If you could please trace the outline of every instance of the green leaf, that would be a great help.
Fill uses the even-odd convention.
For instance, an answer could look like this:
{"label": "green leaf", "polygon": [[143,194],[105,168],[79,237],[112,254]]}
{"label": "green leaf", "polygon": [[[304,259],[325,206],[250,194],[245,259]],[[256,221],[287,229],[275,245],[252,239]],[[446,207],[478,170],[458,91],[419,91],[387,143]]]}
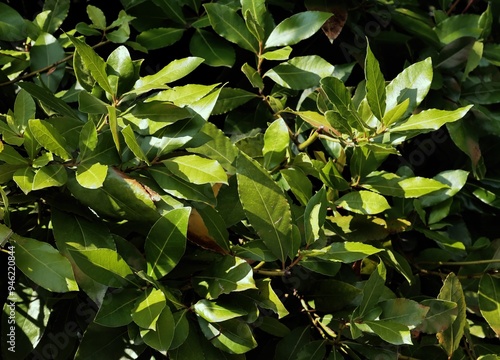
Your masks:
{"label": "green leaf", "polygon": [[326,340],[315,340],[301,347],[297,355],[296,360],[321,360],[325,359],[326,351]]}
{"label": "green leaf", "polygon": [[185,25],[186,21],[183,14],[181,6],[176,2],[174,2],[167,0],[153,0],[154,5],[155,4],[162,9],[162,11],[166,14],[168,18],[180,24]]}
{"label": "green leaf", "polygon": [[232,247],[231,250],[239,257],[252,260],[259,261],[264,261],[269,262],[277,260],[277,257],[267,248],[262,240],[253,240],[241,246],[237,245]]}
{"label": "green leaf", "polygon": [[80,249],[68,247],[68,250],[78,267],[88,276],[94,280],[102,284],[113,287],[121,287],[128,283],[138,286],[133,277],[132,271],[128,265],[118,253],[114,250],[105,248],[89,249]]}
{"label": "green leaf", "polygon": [[189,309],[186,309],[173,313],[173,317],[175,322],[175,329],[173,338],[170,346],[170,350],[175,349],[184,344],[189,335],[189,322],[187,316]]}
{"label": "green leaf", "polygon": [[304,206],[308,203],[312,195],[312,185],[310,180],[300,167],[290,167],[279,171],[280,173],[290,188],[290,189],[300,203]]}
{"label": "green leaf", "polygon": [[25,89],[21,89],[17,95],[14,104],[14,118],[15,124],[19,132],[23,133],[28,126],[28,121],[35,118],[36,109],[36,105],[33,99]]}
{"label": "green leaf", "polygon": [[466,37],[472,37],[479,38],[483,30],[479,26],[479,15],[473,14],[460,14],[448,17],[436,25],[435,32],[438,37],[443,44],[448,44],[459,38]]}
{"label": "green leaf", "polygon": [[265,316],[258,320],[259,325],[259,329],[267,333],[277,337],[284,337],[290,333],[290,329],[285,325],[275,318]]}
{"label": "green leaf", "polygon": [[152,167],[148,170],[160,187],[167,193],[178,198],[202,202],[211,205],[215,205],[216,201],[212,186],[208,184],[197,185],[179,178],[174,175],[167,169],[163,167]]}
{"label": "green leaf", "polygon": [[368,189],[378,192],[384,195],[394,196],[408,198],[417,198],[441,190],[448,189],[448,186],[436,180],[420,177],[401,178],[392,173],[378,172],[374,172],[367,176],[362,182],[361,186]]}
{"label": "green leaf", "polygon": [[67,150],[67,146],[66,142],[64,138],[56,129],[53,125],[48,122],[44,120],[33,119],[29,121],[29,127],[31,132],[38,143],[48,150],[65,160],[71,159],[71,156]]}
{"label": "green leaf", "polygon": [[466,304],[464,295],[460,281],[452,272],[446,278],[439,294],[437,298],[441,300],[454,301],[457,305],[458,313],[456,318],[450,326],[445,330],[436,334],[439,342],[450,358],[460,345],[461,340],[464,335],[465,328],[467,323],[466,312]]}
{"label": "green leaf", "polygon": [[384,118],[386,103],[385,80],[380,68],[379,62],[375,57],[369,45],[368,44],[365,62],[366,92],[366,98],[373,113],[380,121]]}
{"label": "green leaf", "polygon": [[[38,37],[32,47],[30,53],[30,63],[32,72],[52,65],[61,60],[65,57],[64,49],[54,36],[46,33],[42,33]],[[39,78],[44,85],[50,90],[54,92],[56,91],[65,72],[63,63],[53,69],[50,73],[42,73]],[[36,79],[35,82],[39,82]]]}
{"label": "green leaf", "polygon": [[67,183],[68,176],[65,167],[59,164],[55,164],[42,167],[42,168],[37,171],[33,179],[33,185],[32,190],[39,190],[45,188],[54,186],[58,187],[62,186]]}
{"label": "green leaf", "polygon": [[132,312],[140,292],[135,289],[122,289],[115,293],[110,293],[104,298],[103,302],[96,315],[94,322],[100,325],[108,327],[118,327],[126,325],[132,322]]}
{"label": "green leaf", "polygon": [[137,158],[145,162],[149,165],[151,164],[137,141],[135,134],[130,125],[128,125],[122,129],[121,132],[123,136],[128,147]]}
{"label": "green leaf", "polygon": [[239,152],[236,146],[231,141],[217,126],[210,122],[206,122],[203,127],[199,132],[199,135],[209,136],[209,140],[205,142],[200,146],[187,148],[188,151],[192,153],[196,153],[217,161],[221,164],[228,174],[232,175],[236,171],[233,165]]}
{"label": "green leaf", "polygon": [[141,329],[140,333],[142,338],[146,344],[155,349],[159,351],[167,351],[170,347],[171,344],[174,337],[175,329],[175,325],[173,316],[170,308],[166,305],[161,313],[156,324],[156,330],[147,330]]}
{"label": "green leaf", "polygon": [[373,308],[379,301],[384,291],[385,280],[385,276],[386,270],[383,262],[380,262],[375,270],[371,274],[368,280],[366,281],[362,291],[363,297],[359,306],[358,309],[359,316],[362,317],[369,313]]}
{"label": "green leaf", "polygon": [[280,319],[290,314],[276,293],[273,288],[270,279],[260,279],[256,281],[256,285],[259,291],[258,295],[256,298],[260,307],[271,310],[278,315],[279,320]]}
{"label": "green leaf", "polygon": [[196,31],[191,38],[189,45],[189,48],[192,55],[205,59],[205,64],[215,67],[222,66],[231,67],[235,64],[236,56],[235,51],[229,43],[207,31],[202,29],[196,29]]}
{"label": "green leaf", "polygon": [[142,32],[136,37],[136,41],[141,45],[148,50],[153,50],[163,48],[173,44],[181,39],[185,29],[169,28],[154,28]]}
{"label": "green leaf", "polygon": [[290,239],[292,229],[291,226],[291,216],[290,205],[278,185],[274,182],[260,165],[243,153],[241,153],[237,160],[237,169],[238,191],[243,208],[251,224],[269,249],[284,263],[288,256],[294,257],[292,246]]}
{"label": "green leaf", "polygon": [[204,60],[204,59],[197,57],[186,57],[188,58],[179,59],[172,61],[161,70],[155,74],[142,77],[138,80],[136,82],[133,89],[129,92],[139,95],[154,89],[167,88],[166,84],[170,83],[182,78],[190,73],[198,67]]}
{"label": "green leaf", "polygon": [[406,113],[410,103],[410,99],[406,98],[403,102],[400,103],[395,106],[390,110],[386,111],[381,121],[387,127],[391,126],[391,125],[400,120],[404,117]]}
{"label": "green leaf", "polygon": [[439,129],[444,124],[456,121],[464,117],[473,105],[467,105],[469,106],[462,107],[452,111],[433,109],[425,110],[417,114],[411,116],[403,123],[394,125],[389,132],[401,132],[413,130],[419,130],[419,134],[430,131]]}
{"label": "green leaf", "polygon": [[184,156],[173,157],[163,161],[164,166],[175,175],[186,181],[196,184],[217,183],[222,183],[227,184],[227,176],[223,168],[217,161],[204,158],[197,155],[186,155]]}
{"label": "green leaf", "polygon": [[210,93],[218,84],[208,85],[188,84],[183,86],[177,86],[160,92],[148,98],[148,101],[154,101],[171,102],[178,107],[182,107],[190,105],[196,102],[204,97]]}
{"label": "green leaf", "polygon": [[9,6],[3,3],[0,3],[0,40],[7,41],[19,41],[25,39],[26,35],[26,25],[24,20],[18,12]]}
{"label": "green leaf", "polygon": [[186,245],[186,237],[189,218],[191,208],[181,208],[172,210],[158,219],[156,223],[152,226],[147,236],[145,244],[145,250],[148,267],[147,274],[158,280],[167,274],[177,265],[184,253]]}
{"label": "green leaf", "polygon": [[351,284],[333,279],[326,280],[318,280],[315,284],[312,295],[315,302],[316,309],[322,311],[332,312],[340,310],[348,306],[355,306],[359,304],[362,294],[362,290]]}
{"label": "green leaf", "polygon": [[33,183],[35,172],[30,167],[26,167],[28,168],[16,170],[13,175],[13,179],[22,191],[26,194],[27,194],[31,191],[33,187]]}
{"label": "green leaf", "polygon": [[241,89],[227,88],[223,88],[221,91],[216,104],[212,112],[212,114],[216,115],[226,113],[234,109],[239,106],[244,104],[251,100],[256,98],[256,95],[247,91]]}
{"label": "green leaf", "polygon": [[449,188],[446,188],[420,198],[421,204],[423,207],[427,207],[435,205],[452,197],[460,191],[466,183],[469,174],[470,173],[464,170],[456,169],[458,170],[449,170],[441,172],[434,177],[434,179],[444,184],[448,185]]}
{"label": "green leaf", "polygon": [[229,320],[213,325],[202,318],[198,316],[198,322],[203,333],[207,339],[209,339],[214,346],[226,352],[233,354],[242,354],[247,352],[256,347],[257,347],[257,343],[254,338],[251,330],[248,324],[245,323],[236,319]]}
{"label": "green leaf", "polygon": [[361,191],[351,192],[343,196],[335,202],[336,205],[341,207],[347,210],[360,214],[377,214],[382,212],[391,208],[386,199],[382,196],[378,194],[369,191],[359,190]]}
{"label": "green leaf", "polygon": [[290,140],[288,127],[283,119],[279,118],[270,124],[264,135],[264,145],[263,149],[264,161],[264,167],[269,170],[273,169],[283,162],[285,159]]}
{"label": "green leaf", "polygon": [[457,312],[457,304],[456,302],[437,299],[428,299],[421,302],[422,305],[430,308],[424,320],[416,329],[428,334],[435,334],[448,328],[456,318]]}
{"label": "green leaf", "polygon": [[338,243],[336,242],[320,250],[309,250],[301,251],[301,256],[312,258],[319,258],[325,260],[347,263],[351,263],[365,258],[369,256],[384,251],[371,245],[365,244],[358,242],[348,242]]}
{"label": "green leaf", "polygon": [[80,120],[71,107],[62,100],[56,97],[53,93],[46,89],[36,85],[30,82],[21,82],[16,84],[26,91],[39,100],[44,104],[57,112],[62,115],[65,115],[71,118],[75,119]]}
{"label": "green leaf", "polygon": [[248,314],[248,312],[240,308],[226,304],[222,302],[210,301],[202,299],[192,306],[195,312],[204,319],[209,322],[220,322],[243,316]]}
{"label": "green leaf", "polygon": [[86,9],[88,16],[92,23],[95,27],[96,28],[100,30],[105,30],[106,28],[106,20],[105,15],[102,10],[92,5],[88,5]]}
{"label": "green leaf", "polygon": [[373,321],[366,320],[362,324],[366,326],[377,335],[385,341],[391,344],[396,345],[404,345],[402,344],[412,345],[412,343],[410,331],[407,326],[394,322],[385,320]]}
{"label": "green leaf", "polygon": [[120,142],[118,124],[117,115],[117,111],[115,107],[113,106],[106,106],[108,111],[108,120],[109,126],[116,149],[119,153],[121,147]]}
{"label": "green leaf", "polygon": [[138,72],[138,68],[143,60],[136,61],[132,61],[130,54],[127,48],[123,45],[116,48],[108,57],[106,62],[108,66],[107,72],[110,73],[108,77],[110,79],[113,89],[117,95],[120,95],[126,91],[130,90],[139,76]]}
{"label": "green leaf", "polygon": [[73,44],[80,55],[86,67],[89,71],[92,76],[103,90],[110,94],[115,95],[111,86],[108,80],[106,69],[106,64],[102,58],[88,45],[84,42],[68,34],[67,35]]}
{"label": "green leaf", "polygon": [[236,44],[240,47],[256,54],[259,52],[259,48],[258,43],[254,36],[250,33],[241,17],[233,9],[226,5],[215,3],[203,5],[209,17],[210,23],[217,34],[223,37],[227,40]]}
{"label": "green leaf", "polygon": [[252,67],[247,63],[245,63],[242,67],[241,69],[251,84],[254,88],[258,88],[261,92],[263,90],[264,86],[263,80],[261,76],[257,71],[257,70]]}
{"label": "green leaf", "polygon": [[278,84],[284,87],[296,90],[301,90],[313,87],[318,86],[321,79],[325,77],[332,76],[334,72],[334,66],[329,63],[319,56],[313,55],[307,56],[296,57],[271,69],[264,74],[264,77],[268,77]]}
{"label": "green leaf", "polygon": [[484,274],[481,278],[479,285],[479,306],[481,314],[496,334],[500,335],[500,279],[494,277],[488,274]]}
{"label": "green leaf", "polygon": [[271,51],[267,51],[259,57],[263,58],[262,59],[279,61],[280,60],[288,60],[290,57],[291,52],[292,54],[292,49],[290,46],[286,46],[279,49],[273,50]]}
{"label": "green leaf", "polygon": [[137,299],[131,314],[134,322],[142,328],[146,329],[155,330],[157,325],[158,320],[162,311],[166,305],[166,300],[165,296],[161,290],[151,288],[139,297]]}
{"label": "green leaf", "polygon": [[429,311],[430,307],[422,305],[412,300],[401,298],[391,299],[385,301],[380,304],[382,308],[382,312],[380,319],[397,323],[409,326],[418,326],[424,319]]}
{"label": "green leaf", "polygon": [[95,163],[91,164],[87,163],[82,163],[78,165],[76,175],[76,179],[81,186],[85,188],[92,189],[96,189],[102,187],[103,184],[107,175],[108,167],[107,165],[103,165],[99,163]]}
{"label": "green leaf", "polygon": [[409,105],[402,117],[403,118],[412,113],[425,97],[429,91],[433,76],[431,57],[424,60],[411,65],[406,68],[391,81],[386,87],[386,110],[384,115],[386,115],[399,104],[403,103],[408,98],[410,102]]}
{"label": "green leaf", "polygon": [[8,164],[17,165],[28,165],[29,163],[27,159],[22,156],[12,147],[8,145],[4,144],[3,143],[0,149],[0,161],[2,161]]}
{"label": "green leaf", "polygon": [[217,299],[222,294],[228,294],[232,292],[238,292],[250,289],[256,289],[256,287],[251,266],[243,259],[231,256],[225,256],[219,261],[218,261],[197,276],[193,277],[193,287],[201,296],[211,300]]}
{"label": "green leaf", "polygon": [[92,121],[88,121],[82,128],[79,137],[79,144],[80,154],[79,156],[81,161],[85,161],[86,157],[92,153],[96,148],[98,142],[98,138],[97,131],[95,125]]}
{"label": "green leaf", "polygon": [[304,235],[307,245],[309,245],[325,236],[322,228],[326,218],[328,204],[326,196],[326,192],[323,186],[315,195],[311,197],[306,206],[304,213]]}
{"label": "green leaf", "polygon": [[11,239],[15,241],[16,266],[29,278],[34,282],[47,290],[62,293],[60,292],[78,291],[78,286],[74,277],[70,262],[55,249],[50,244],[29,238],[13,235]]}
{"label": "green leaf", "polygon": [[331,13],[316,11],[308,11],[296,14],[295,14],[279,23],[273,30],[266,41],[265,48],[280,46],[291,45],[295,44],[314,35],[321,27],[332,15]]}
{"label": "green leaf", "polygon": [[78,102],[79,106],[78,108],[81,112],[89,114],[103,114],[107,113],[107,104],[101,100],[92,95],[85,91],[81,91],[78,95]]}
{"label": "green leaf", "polygon": [[298,326],[293,329],[290,333],[278,342],[275,353],[274,360],[283,360],[296,359],[297,355],[301,348],[311,342],[311,337],[309,327],[305,326]]}

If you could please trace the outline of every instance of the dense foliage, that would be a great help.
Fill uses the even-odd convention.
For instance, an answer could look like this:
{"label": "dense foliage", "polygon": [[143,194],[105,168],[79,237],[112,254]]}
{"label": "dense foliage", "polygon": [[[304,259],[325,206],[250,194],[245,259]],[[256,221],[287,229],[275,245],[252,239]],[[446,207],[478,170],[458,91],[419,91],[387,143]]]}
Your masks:
{"label": "dense foliage", "polygon": [[37,3],[26,0],[0,3],[0,236],[2,264],[9,264],[0,292],[4,303],[2,318],[2,359],[314,359],[498,359],[500,327],[500,233],[497,220],[500,213],[500,7],[496,2],[439,0],[433,6],[424,1],[220,0],[124,0],[112,2],[53,0]]}

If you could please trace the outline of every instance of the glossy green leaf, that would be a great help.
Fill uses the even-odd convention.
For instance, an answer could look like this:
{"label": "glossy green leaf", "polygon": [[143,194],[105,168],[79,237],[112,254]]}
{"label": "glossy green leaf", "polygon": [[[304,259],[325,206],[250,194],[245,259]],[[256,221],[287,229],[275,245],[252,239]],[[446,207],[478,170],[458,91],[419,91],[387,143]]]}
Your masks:
{"label": "glossy green leaf", "polygon": [[264,135],[264,145],[263,149],[264,161],[264,167],[269,170],[273,169],[284,161],[285,159],[290,140],[288,127],[283,119],[279,118],[270,124]]}
{"label": "glossy green leaf", "polygon": [[150,289],[137,298],[131,314],[134,322],[142,328],[146,329],[155,330],[157,326],[157,322],[162,312],[166,305],[166,298],[162,291],[157,289]]}
{"label": "glossy green leaf", "polygon": [[189,322],[187,318],[187,315],[189,311],[188,309],[184,310],[181,310],[173,313],[173,316],[175,323],[174,337],[173,338],[171,344],[169,348],[171,349],[175,349],[184,344],[189,335]]}
{"label": "glossy green leaf", "polygon": [[209,268],[205,269],[202,273],[193,278],[193,287],[200,295],[210,300],[216,299],[222,294],[228,294],[232,292],[238,292],[256,288],[252,269],[246,261],[240,258],[229,256],[224,256],[221,260],[215,263]]}
{"label": "glossy green leaf", "polygon": [[242,354],[247,352],[256,347],[257,347],[257,343],[254,338],[251,330],[248,324],[236,319],[228,320],[220,323],[214,324],[208,322],[202,318],[198,316],[198,322],[203,333],[207,339],[209,339],[214,346],[226,352],[234,354]]}
{"label": "glossy green leaf", "polygon": [[462,14],[460,15],[450,16],[438,24],[435,29],[436,34],[442,43],[448,44],[459,38],[467,36],[468,37],[474,37],[479,38],[483,30],[479,26],[479,15],[473,14]]}
{"label": "glossy green leaf", "polygon": [[0,150],[0,161],[2,161],[6,163],[6,164],[19,165],[28,164],[28,160],[26,159],[22,156],[12,147],[11,146],[2,144],[2,148]]}
{"label": "glossy green leaf", "polygon": [[133,153],[137,158],[145,162],[149,165],[150,164],[148,159],[141,148],[132,129],[130,125],[128,125],[122,129],[121,132],[128,147]]}
{"label": "glossy green leaf", "polygon": [[165,85],[182,78],[196,69],[204,60],[204,59],[197,57],[186,57],[188,58],[179,59],[172,61],[161,70],[155,74],[142,77],[138,80],[136,82],[133,89],[129,92],[139,95],[155,89],[169,88]]}
{"label": "glossy green leaf", "polygon": [[[65,58],[65,53],[63,48],[54,36],[46,33],[43,33],[39,35],[30,51],[31,63],[31,69],[34,71],[50,66],[60,61]],[[56,91],[64,75],[65,71],[63,63],[54,68],[50,73],[44,73],[40,75],[40,80],[46,88],[54,92]]]}
{"label": "glossy green leaf", "polygon": [[373,321],[366,320],[362,324],[367,327],[386,342],[396,345],[402,345],[404,344],[411,345],[412,343],[410,331],[407,326],[394,322],[385,320]]}
{"label": "glossy green leaf", "polygon": [[362,317],[369,313],[375,305],[379,302],[384,290],[385,279],[385,275],[386,271],[384,264],[380,262],[377,267],[372,273],[367,281],[366,281],[362,291],[363,296],[360,304],[358,308],[359,312],[359,316]]}
{"label": "glossy green leaf", "polygon": [[289,46],[285,46],[285,47],[270,51],[267,51],[261,55],[261,58],[268,60],[273,60],[277,61],[282,60],[288,60],[291,53],[293,49]]}
{"label": "glossy green leaf", "polygon": [[11,7],[4,3],[0,3],[0,40],[7,41],[18,41],[23,40],[26,36],[26,25],[23,19],[19,13]]}
{"label": "glossy green leaf", "polygon": [[223,132],[212,123],[206,122],[198,134],[208,136],[209,140],[203,143],[201,146],[188,148],[187,150],[190,152],[199,154],[211,159],[218,161],[229,175],[235,173],[234,163],[238,154],[238,150],[237,148]]}
{"label": "glossy green leaf", "polygon": [[184,25],[186,24],[186,20],[184,18],[181,6],[176,2],[174,2],[167,0],[153,0],[153,1],[157,6],[161,8],[163,12],[167,15],[168,18],[180,24]]}
{"label": "glossy green leaf", "polygon": [[210,23],[216,32],[227,40],[236,44],[242,48],[257,54],[259,50],[258,42],[257,41],[247,28],[242,18],[230,7],[226,5],[215,3],[205,4],[204,7],[209,17]]}
{"label": "glossy green leaf", "polygon": [[172,28],[153,28],[145,31],[141,33],[136,37],[136,41],[141,45],[148,50],[160,49],[171,45],[180,40],[184,32],[184,29]]}
{"label": "glossy green leaf", "polygon": [[265,316],[259,319],[259,329],[267,333],[277,337],[284,337],[290,333],[290,329],[285,325],[281,322],[275,318]]}
{"label": "glossy green leaf", "polygon": [[382,250],[371,245],[358,242],[348,242],[338,243],[336,242],[322,249],[316,250],[306,250],[301,252],[302,255],[306,257],[312,257],[332,261],[347,263],[351,263],[365,258],[371,255],[381,252]]}
{"label": "glossy green leaf", "polygon": [[384,118],[386,104],[385,81],[384,77],[380,69],[379,61],[375,57],[369,45],[368,44],[365,62],[366,92],[366,98],[371,109],[374,115],[380,120]]}
{"label": "glossy green leaf", "polygon": [[271,69],[264,74],[264,77],[268,77],[278,84],[284,87],[296,90],[301,90],[313,87],[318,86],[321,79],[328,76],[332,76],[334,71],[334,66],[333,66],[322,58],[315,55],[308,56],[296,57]]}
{"label": "glossy green leaf", "polygon": [[273,312],[277,314],[279,319],[280,319],[290,314],[278,296],[272,286],[270,279],[260,279],[256,281],[256,285],[259,290],[258,296],[256,299],[260,307],[272,310]]}
{"label": "glossy green leaf", "polygon": [[430,307],[422,305],[410,299],[399,298],[397,299],[392,299],[385,301],[380,304],[382,308],[382,313],[380,317],[383,320],[389,321],[409,326],[418,326],[424,319],[429,311]]}
{"label": "glossy green leaf", "polygon": [[180,260],[184,253],[186,245],[186,237],[190,211],[189,207],[172,210],[157,220],[148,233],[145,244],[146,259],[148,264],[148,275],[156,279],[160,279],[172,270]]}
{"label": "glossy green leaf", "polygon": [[261,76],[257,71],[256,69],[255,69],[247,63],[244,63],[241,69],[251,84],[254,88],[258,88],[261,92],[263,90],[264,86],[263,80]]}
{"label": "glossy green leaf", "polygon": [[106,20],[105,15],[102,10],[97,7],[92,5],[88,5],[86,9],[88,16],[92,23],[97,29],[101,30],[105,30],[106,28]]}
{"label": "glossy green leaf", "polygon": [[326,197],[326,192],[323,186],[316,194],[311,197],[306,206],[304,213],[304,234],[307,246],[311,244],[325,236],[322,228],[325,221],[327,211],[328,203]]}
{"label": "glossy green leaf", "polygon": [[472,106],[470,105],[452,111],[432,109],[426,110],[411,116],[404,122],[398,125],[393,126],[390,131],[393,132],[401,132],[413,130],[419,130],[420,133],[439,129],[444,124],[456,121],[465,116]]}
{"label": "glossy green leaf", "polygon": [[425,333],[434,334],[447,329],[453,322],[456,318],[458,309],[456,302],[437,299],[428,299],[421,302],[421,305],[429,307],[429,309],[424,320],[417,328],[419,330]]}
{"label": "glossy green leaf", "polygon": [[265,42],[265,48],[280,46],[291,45],[295,44],[314,35],[321,27],[332,15],[331,13],[316,11],[308,11],[296,14],[295,14],[279,23],[273,30]]}
{"label": "glossy green leaf", "polygon": [[67,150],[67,145],[65,140],[61,134],[56,130],[53,125],[48,122],[44,120],[33,119],[29,121],[29,127],[31,132],[37,141],[45,148],[65,160],[71,159],[71,156]]}
{"label": "glossy green leaf", "polygon": [[106,62],[108,67],[106,72],[110,73],[108,77],[115,93],[119,96],[126,91],[130,90],[139,76],[137,70],[137,61],[132,61],[130,54],[127,48],[123,45],[116,48],[108,57]]}
{"label": "glossy green leaf", "polygon": [[178,198],[182,199],[198,201],[212,205],[215,205],[216,201],[212,186],[208,184],[197,185],[177,177],[165,167],[152,167],[148,170],[160,187],[167,193]]}
{"label": "glossy green leaf", "polygon": [[21,237],[16,235],[13,239],[16,245],[16,266],[29,278],[34,282],[47,290],[62,293],[60,292],[78,291],[78,286],[74,277],[70,262],[55,249],[50,244],[33,239]]}
{"label": "glossy green leaf", "polygon": [[33,183],[32,190],[38,190],[54,186],[58,187],[62,186],[67,183],[68,176],[65,167],[59,164],[55,164],[42,167],[36,172],[33,179]]}
{"label": "glossy green leaf", "polygon": [[81,91],[78,95],[78,100],[79,106],[78,108],[81,112],[89,114],[103,114],[107,113],[107,104],[101,100],[90,94],[85,91]]}
{"label": "glossy green leaf", "polygon": [[67,248],[71,256],[80,269],[88,276],[94,280],[102,284],[114,287],[122,287],[128,283],[138,286],[133,276],[132,270],[119,254],[115,250],[104,248],[88,249]]}
{"label": "glossy green leaf", "polygon": [[13,179],[22,191],[26,194],[27,194],[32,190],[35,173],[31,168],[27,167],[23,169],[16,170],[13,175]]}
{"label": "glossy green leaf", "polygon": [[84,42],[68,34],[69,38],[79,53],[85,65],[88,69],[90,73],[102,89],[110,94],[113,94],[113,90],[108,80],[106,69],[106,64],[102,58],[88,45]]}
{"label": "glossy green leaf", "polygon": [[434,179],[440,182],[449,186],[449,188],[443,189],[431,194],[421,197],[420,200],[423,207],[431,206],[439,203],[455,195],[462,189],[466,182],[469,174],[470,173],[464,170],[457,169],[455,170],[449,170],[441,172],[434,177]]}
{"label": "glossy green leaf", "polygon": [[205,64],[215,67],[222,66],[231,67],[234,65],[236,57],[235,51],[231,45],[226,41],[207,31],[202,29],[196,29],[196,31],[191,38],[189,45],[189,48],[192,55],[205,59]]}
{"label": "glossy green leaf", "polygon": [[167,159],[163,163],[167,169],[177,176],[184,180],[195,184],[216,183],[223,183],[227,184],[227,176],[223,168],[217,161],[204,158],[197,155],[186,155],[184,156],[180,156]]}
{"label": "glossy green leaf", "polygon": [[466,314],[466,306],[465,299],[460,280],[452,273],[450,273],[445,280],[440,292],[437,298],[441,300],[453,301],[453,302],[457,303],[457,308],[458,312],[456,318],[450,326],[445,330],[440,332],[436,335],[438,339],[439,343],[450,357],[457,350],[460,345],[461,340],[464,335],[464,329],[467,323]]}
{"label": "glossy green leaf", "polygon": [[35,118],[36,106],[35,102],[31,96],[27,91],[22,89],[17,95],[14,104],[14,118],[15,124],[19,132],[23,133],[28,126],[28,121]]}
{"label": "glossy green leaf", "polygon": [[311,182],[305,173],[299,167],[295,168],[291,167],[286,169],[280,170],[280,173],[290,188],[290,189],[300,203],[305,206],[308,202],[312,195],[312,186]]}
{"label": "glossy green leaf", "polygon": [[108,167],[107,165],[103,165],[99,163],[95,163],[91,164],[87,163],[81,163],[77,168],[76,179],[81,186],[85,188],[92,189],[96,189],[102,187],[103,184],[107,175]]}
{"label": "glossy green leaf", "polygon": [[104,298],[103,302],[96,315],[94,322],[100,325],[108,327],[118,327],[126,325],[132,322],[132,312],[140,292],[134,289],[122,289],[114,293],[110,293]]}
{"label": "glossy green leaf", "polygon": [[202,299],[192,306],[196,314],[200,316],[207,321],[213,323],[220,322],[243,316],[247,314],[247,311],[229,304],[225,304],[222,302],[210,301]]}
{"label": "glossy green leaf", "polygon": [[95,150],[98,142],[98,136],[97,131],[95,125],[92,121],[88,121],[82,128],[79,138],[80,160],[83,161]]}
{"label": "glossy green leaf", "polygon": [[360,214],[377,214],[389,209],[391,208],[387,201],[384,197],[378,194],[368,191],[361,190],[356,192],[351,192],[343,196],[335,202],[336,205],[341,207],[347,210]]}
{"label": "glossy green leaf", "polygon": [[380,193],[384,195],[395,196],[407,198],[417,198],[441,190],[448,189],[448,186],[436,180],[420,177],[400,178],[391,173],[375,172],[366,177],[362,182],[362,186],[366,188]]}
{"label": "glossy green leaf", "polygon": [[262,240],[253,240],[241,246],[237,245],[232,247],[232,251],[239,257],[252,260],[259,261],[274,261],[278,259],[266,246]]}
{"label": "glossy green leaf", "polygon": [[226,113],[256,98],[256,95],[242,89],[227,88],[223,88],[221,91],[216,104],[212,112],[212,114],[216,115]]}
{"label": "glossy green leaf", "polygon": [[295,359],[297,355],[301,348],[311,342],[311,336],[310,332],[309,327],[305,326],[299,326],[294,328],[290,333],[278,342],[275,353],[274,360],[282,360]]}
{"label": "glossy green leaf", "polygon": [[479,306],[481,314],[496,334],[500,334],[500,280],[488,274],[484,274],[481,278],[479,285]]}
{"label": "glossy green leaf", "polygon": [[40,101],[45,105],[62,115],[68,116],[68,117],[79,120],[77,116],[73,111],[69,105],[59,98],[54,95],[53,93],[46,89],[29,82],[19,82],[18,85]]}
{"label": "glossy green leaf", "polygon": [[394,78],[386,87],[386,110],[384,115],[386,115],[399,104],[403,103],[407,99],[409,99],[409,105],[402,117],[404,118],[414,110],[422,101],[429,91],[433,76],[431,57],[409,66]]}
{"label": "glossy green leaf", "polygon": [[241,153],[237,160],[237,165],[238,171],[237,175],[239,196],[245,212],[250,222],[268,248],[284,263],[288,256],[296,256],[292,252],[292,245],[289,240],[291,232],[291,216],[290,205],[279,187],[269,176],[263,168],[245,154]]}

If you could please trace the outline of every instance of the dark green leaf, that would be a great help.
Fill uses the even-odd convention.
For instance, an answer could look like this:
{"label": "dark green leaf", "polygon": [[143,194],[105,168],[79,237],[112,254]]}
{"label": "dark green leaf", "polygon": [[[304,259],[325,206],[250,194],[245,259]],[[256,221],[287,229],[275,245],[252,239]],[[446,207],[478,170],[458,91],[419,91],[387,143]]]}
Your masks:
{"label": "dark green leaf", "polygon": [[224,40],[203,29],[197,29],[193,36],[191,38],[189,46],[190,51],[193,56],[197,56],[204,59],[207,65],[216,67],[221,66],[232,67],[234,64],[236,55],[232,46]]}
{"label": "dark green leaf", "polygon": [[384,77],[380,69],[380,65],[371,50],[368,44],[367,49],[365,64],[366,90],[367,95],[366,96],[370,108],[375,116],[380,120],[384,118],[386,104],[385,81]]}
{"label": "dark green leaf", "polygon": [[95,317],[94,322],[100,325],[108,327],[118,327],[126,325],[133,321],[131,316],[132,310],[137,299],[140,294],[140,292],[135,289],[122,289],[114,293],[110,293],[105,297],[101,306]]}
{"label": "dark green leaf", "polygon": [[24,20],[18,12],[9,6],[3,3],[0,3],[0,40],[7,41],[18,41],[23,40],[26,36],[26,25]]}
{"label": "dark green leaf", "polygon": [[500,334],[500,281],[499,279],[488,274],[484,274],[481,278],[479,285],[479,302],[480,312],[493,330],[497,335]]}
{"label": "dark green leaf", "polygon": [[234,354],[242,354],[247,352],[256,347],[257,343],[254,338],[251,330],[248,324],[245,323],[236,319],[228,320],[220,323],[214,324],[208,322],[202,318],[198,316],[198,322],[203,333],[207,339],[209,339],[214,346],[226,352]]}
{"label": "dark green leaf", "polygon": [[209,322],[215,323],[224,321],[243,316],[247,314],[247,311],[236,307],[229,304],[225,304],[222,302],[210,301],[203,299],[193,305],[194,312],[204,319]]}
{"label": "dark green leaf", "polygon": [[38,190],[54,186],[58,187],[63,186],[66,182],[68,178],[67,172],[64,166],[57,164],[42,167],[36,172],[33,179],[33,183],[32,190]]}
{"label": "dark green leaf", "polygon": [[184,29],[170,28],[155,28],[143,32],[137,36],[136,41],[145,48],[149,50],[159,49],[171,45],[180,40],[184,32]]}

